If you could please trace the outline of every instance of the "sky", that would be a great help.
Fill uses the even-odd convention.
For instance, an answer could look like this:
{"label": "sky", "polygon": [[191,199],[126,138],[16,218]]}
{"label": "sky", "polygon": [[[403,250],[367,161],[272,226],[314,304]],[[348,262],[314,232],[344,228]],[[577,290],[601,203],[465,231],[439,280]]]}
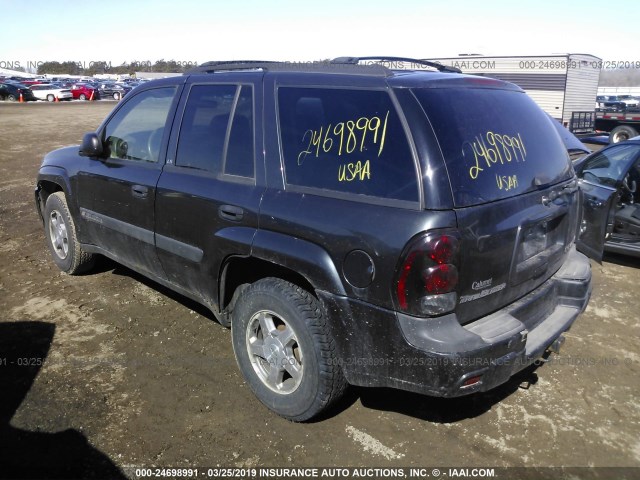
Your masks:
{"label": "sky", "polygon": [[0,68],[10,68],[17,63],[25,68],[43,61],[108,62],[114,65],[136,61],[153,63],[159,59],[198,63],[211,60],[252,59],[293,61],[316,60],[345,56],[387,55],[427,58],[447,57],[465,53],[492,55],[532,55],[558,53],[588,53],[609,61],[640,61],[639,30],[640,2],[636,0],[617,0],[614,7],[601,1],[539,0],[535,1],[401,0],[324,0],[320,2],[232,0],[222,2],[189,0],[77,0],[0,0]]}

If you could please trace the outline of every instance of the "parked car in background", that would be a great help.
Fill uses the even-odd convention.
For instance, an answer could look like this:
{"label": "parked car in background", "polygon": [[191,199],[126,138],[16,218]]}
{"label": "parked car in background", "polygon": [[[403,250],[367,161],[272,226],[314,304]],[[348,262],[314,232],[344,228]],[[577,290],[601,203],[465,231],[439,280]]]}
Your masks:
{"label": "parked car in background", "polygon": [[640,102],[636,98],[629,95],[600,95],[596,97],[596,108],[605,110],[622,111],[628,109],[634,109],[638,108]]}
{"label": "parked car in background", "polygon": [[43,84],[41,85],[35,85],[31,88],[35,96],[40,100],[45,100],[51,102],[55,101],[56,99],[61,100],[72,100],[73,96],[71,90],[59,85],[55,84]]}
{"label": "parked car in background", "polygon": [[618,100],[624,103],[627,107],[628,108],[638,108],[640,104],[640,102],[637,97],[635,97],[631,95],[618,95]]}
{"label": "parked car in background", "polygon": [[37,99],[34,95],[30,88],[24,85],[11,83],[0,83],[0,100],[13,101],[19,101],[21,93],[23,101],[36,101]]}
{"label": "parked car in background", "polygon": [[129,81],[131,82],[126,82],[126,85],[132,88],[134,88],[141,85],[145,83],[146,82],[140,81]]}
{"label": "parked car in background", "polygon": [[33,79],[31,80],[24,80],[22,83],[27,86],[35,85],[40,84],[46,84],[50,82],[43,80]]}
{"label": "parked car in background", "polygon": [[77,83],[71,87],[71,92],[73,96],[73,99],[86,100],[92,99],[93,100],[97,100],[101,97],[96,87],[87,83]]}
{"label": "parked car in background", "polygon": [[72,78],[64,77],[52,77],[50,78],[46,79],[52,83],[61,84],[72,83],[76,81]]}
{"label": "parked car in background", "polygon": [[596,97],[596,109],[606,110],[619,111],[624,110],[626,105],[622,102],[617,100],[617,96],[608,96],[600,95]]}
{"label": "parked car in background", "polygon": [[24,79],[17,79],[9,77],[3,79],[2,82],[5,83],[17,85],[25,85],[23,82]]}
{"label": "parked car in background", "polygon": [[133,88],[129,86],[112,82],[104,82],[99,84],[98,90],[102,99],[111,97],[116,100],[119,100],[127,94]]}
{"label": "parked car in background", "polygon": [[596,207],[588,211],[582,225],[583,234],[595,241],[605,238],[604,251],[640,256],[640,136],[627,141],[610,145],[575,162],[574,165],[586,203]]}

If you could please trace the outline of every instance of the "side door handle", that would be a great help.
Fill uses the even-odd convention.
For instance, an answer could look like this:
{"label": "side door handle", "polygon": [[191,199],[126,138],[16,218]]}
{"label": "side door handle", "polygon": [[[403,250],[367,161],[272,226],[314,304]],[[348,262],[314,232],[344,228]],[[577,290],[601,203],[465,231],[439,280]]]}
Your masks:
{"label": "side door handle", "polygon": [[594,208],[600,208],[604,206],[604,202],[601,201],[595,198],[589,198],[587,201],[588,205],[589,205]]}
{"label": "side door handle", "polygon": [[233,221],[238,221],[242,220],[244,214],[244,210],[239,207],[231,205],[223,205],[219,207],[219,214],[221,218],[226,220]]}
{"label": "side door handle", "polygon": [[147,198],[148,194],[148,187],[141,185],[133,185],[131,188],[133,196],[137,198]]}

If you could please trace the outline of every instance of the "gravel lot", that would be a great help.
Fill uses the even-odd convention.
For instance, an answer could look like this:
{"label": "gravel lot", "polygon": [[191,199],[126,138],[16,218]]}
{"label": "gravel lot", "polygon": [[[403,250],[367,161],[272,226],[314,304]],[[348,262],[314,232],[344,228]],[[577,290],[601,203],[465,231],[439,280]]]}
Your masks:
{"label": "gravel lot", "polygon": [[123,478],[132,474],[128,467],[394,466],[485,467],[516,466],[597,466],[640,467],[640,295],[640,260],[608,256],[602,265],[593,264],[594,293],[589,307],[569,333],[562,353],[534,371],[528,371],[493,392],[447,401],[387,389],[352,389],[346,400],[319,422],[295,425],[269,412],[253,396],[240,376],[233,355],[229,331],[217,324],[206,309],[106,259],[86,276],[73,277],[60,273],[50,259],[33,203],[33,185],[42,156],[52,149],[80,142],[83,133],[96,128],[116,102],[41,104],[0,104],[0,465],[0,477],[46,477],[64,465],[70,477]]}

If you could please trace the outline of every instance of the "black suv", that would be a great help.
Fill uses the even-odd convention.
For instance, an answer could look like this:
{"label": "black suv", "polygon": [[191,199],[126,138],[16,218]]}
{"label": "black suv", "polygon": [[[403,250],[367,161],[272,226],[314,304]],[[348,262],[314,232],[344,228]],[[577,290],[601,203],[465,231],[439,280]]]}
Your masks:
{"label": "black suv", "polygon": [[21,84],[7,83],[0,83],[0,100],[15,101],[19,101],[22,95],[22,101],[37,101],[37,99],[30,88],[26,86]]}
{"label": "black suv", "polygon": [[[493,388],[562,343],[562,335],[586,307],[591,291],[590,261],[576,250],[580,210],[578,184],[564,145],[547,115],[518,87],[499,80],[463,75],[453,68],[413,60],[415,70],[391,69],[373,58],[340,58],[328,63],[210,62],[183,76],[149,82],[132,92],[81,145],[48,153],[38,174],[35,198],[53,260],[70,275],[88,269],[95,254],[103,254],[210,308],[222,324],[231,327],[236,359],[247,383],[266,406],[288,419],[300,421],[313,417],[341,396],[347,384],[391,387],[451,398]],[[585,246],[595,256],[601,255],[602,239]]]}

